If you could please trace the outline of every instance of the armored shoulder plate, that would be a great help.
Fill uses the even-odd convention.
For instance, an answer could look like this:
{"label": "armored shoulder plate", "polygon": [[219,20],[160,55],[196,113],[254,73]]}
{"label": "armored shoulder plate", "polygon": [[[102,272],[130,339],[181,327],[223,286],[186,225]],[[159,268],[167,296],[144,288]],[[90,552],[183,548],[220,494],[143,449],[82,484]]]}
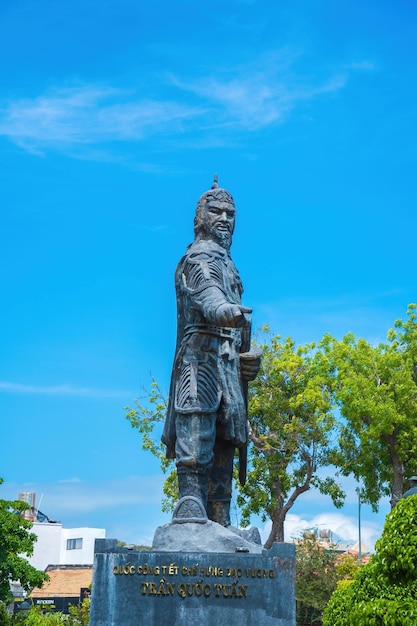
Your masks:
{"label": "armored shoulder plate", "polygon": [[219,248],[200,244],[201,245],[192,246],[184,257],[181,270],[182,280],[182,286],[187,290],[195,293],[210,286],[217,286],[223,290],[224,288],[227,271],[227,253]]}

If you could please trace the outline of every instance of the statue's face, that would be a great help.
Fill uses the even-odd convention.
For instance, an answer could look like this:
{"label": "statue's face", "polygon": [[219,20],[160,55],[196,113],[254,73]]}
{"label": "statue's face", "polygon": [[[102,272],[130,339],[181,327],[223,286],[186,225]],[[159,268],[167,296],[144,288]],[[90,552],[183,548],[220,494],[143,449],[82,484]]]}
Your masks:
{"label": "statue's face", "polygon": [[235,207],[230,201],[213,198],[208,200],[204,210],[202,234],[204,238],[208,238],[228,249],[231,245],[235,222]]}

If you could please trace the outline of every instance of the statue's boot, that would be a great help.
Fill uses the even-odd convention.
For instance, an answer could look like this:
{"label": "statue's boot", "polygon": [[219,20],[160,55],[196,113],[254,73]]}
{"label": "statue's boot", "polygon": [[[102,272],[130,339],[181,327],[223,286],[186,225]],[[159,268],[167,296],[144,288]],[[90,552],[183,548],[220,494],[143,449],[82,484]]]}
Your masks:
{"label": "statue's boot", "polygon": [[230,520],[230,499],[220,500],[211,500],[210,496],[207,505],[207,515],[209,519],[218,523],[227,528],[232,532],[240,536],[247,541],[258,545],[262,545],[259,530],[254,527],[246,528],[242,529],[233,527]]}
{"label": "statue's boot", "polygon": [[223,500],[218,499],[214,500],[210,498],[207,503],[207,514],[209,519],[216,522],[225,527],[231,526],[230,515],[230,499],[227,498]]}
{"label": "statue's boot", "polygon": [[178,467],[177,472],[179,491],[179,500],[186,496],[192,496],[198,498],[201,502],[204,509],[206,509],[207,503],[208,480],[207,475],[199,472],[186,470]]}
{"label": "statue's boot", "polygon": [[208,482],[208,491],[207,514],[209,519],[220,524],[225,527],[231,526],[230,513],[230,507],[232,492],[232,480],[234,453],[235,449],[233,444],[227,441],[221,440],[216,440],[214,451],[214,462],[210,470]]}

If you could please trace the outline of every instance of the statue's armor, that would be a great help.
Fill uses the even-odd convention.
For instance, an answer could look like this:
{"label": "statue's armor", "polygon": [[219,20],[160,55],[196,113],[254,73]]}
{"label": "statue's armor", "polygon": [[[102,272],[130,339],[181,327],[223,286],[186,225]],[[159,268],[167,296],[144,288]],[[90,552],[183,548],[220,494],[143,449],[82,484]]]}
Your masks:
{"label": "statue's armor", "polygon": [[162,440],[167,445],[167,457],[175,458],[175,442],[176,436],[175,421],[179,416],[217,414],[217,422],[221,425],[224,439],[239,447],[247,444],[246,410],[241,388],[239,356],[242,338],[242,330],[222,325],[221,312],[222,304],[241,304],[242,285],[238,272],[227,250],[212,241],[196,240],[189,248],[177,266],[175,281],[177,297],[178,329],[176,355],[173,368],[167,417]]}

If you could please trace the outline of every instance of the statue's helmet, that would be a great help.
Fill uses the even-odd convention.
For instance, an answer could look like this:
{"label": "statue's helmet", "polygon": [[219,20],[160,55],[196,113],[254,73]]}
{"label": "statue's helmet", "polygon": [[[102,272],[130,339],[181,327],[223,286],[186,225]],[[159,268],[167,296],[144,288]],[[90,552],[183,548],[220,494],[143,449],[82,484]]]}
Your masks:
{"label": "statue's helmet", "polygon": [[234,206],[234,201],[232,195],[225,189],[218,186],[218,175],[215,173],[212,188],[202,194],[199,199],[196,206],[196,212],[194,220],[194,232],[196,236],[202,231],[204,230],[205,224],[205,214],[206,208],[209,202],[215,200],[221,202],[226,202]]}

